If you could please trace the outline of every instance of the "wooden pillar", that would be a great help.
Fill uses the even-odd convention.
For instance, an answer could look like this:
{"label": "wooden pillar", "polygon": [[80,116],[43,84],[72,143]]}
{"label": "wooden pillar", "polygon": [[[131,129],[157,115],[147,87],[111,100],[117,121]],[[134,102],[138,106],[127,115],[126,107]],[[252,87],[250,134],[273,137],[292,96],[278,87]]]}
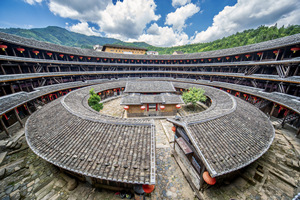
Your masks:
{"label": "wooden pillar", "polygon": [[16,114],[17,119],[19,122],[21,126],[21,127],[25,127],[24,126],[22,122],[21,119],[18,114],[16,108],[14,110],[15,116]]}
{"label": "wooden pillar", "polygon": [[12,93],[15,93],[15,91],[12,84],[10,84],[10,88]]}
{"label": "wooden pillar", "polygon": [[25,103],[25,105],[30,116],[32,114],[31,110],[29,109],[31,108],[29,108],[27,103]]}
{"label": "wooden pillar", "polygon": [[1,63],[1,66],[0,64],[2,72],[5,76],[6,74],[6,73]]}
{"label": "wooden pillar", "polygon": [[2,115],[0,118],[1,127],[2,126],[4,130],[8,137],[9,136],[10,137],[8,130],[4,123],[2,119]]}
{"label": "wooden pillar", "polygon": [[282,124],[282,128],[284,128],[285,121],[287,117],[290,112],[290,111],[289,109],[285,117],[284,116],[284,121],[283,119],[281,126]]}
{"label": "wooden pillar", "polygon": [[3,95],[7,95],[7,94],[5,90],[3,85],[1,88],[3,93],[5,94]]}
{"label": "wooden pillar", "polygon": [[276,104],[274,102],[273,105],[272,109],[270,113],[270,116],[272,116],[274,112]]}
{"label": "wooden pillar", "polygon": [[18,68],[21,74],[22,74],[22,71],[20,65],[18,63]]}

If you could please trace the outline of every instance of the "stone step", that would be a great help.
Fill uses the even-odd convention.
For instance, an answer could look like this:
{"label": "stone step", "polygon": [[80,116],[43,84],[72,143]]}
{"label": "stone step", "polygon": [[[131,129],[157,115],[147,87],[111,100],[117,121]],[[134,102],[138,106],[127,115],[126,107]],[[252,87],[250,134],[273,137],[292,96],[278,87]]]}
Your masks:
{"label": "stone step", "polygon": [[1,165],[4,159],[7,154],[7,152],[3,152],[1,153],[0,154],[0,165]]}
{"label": "stone step", "polygon": [[52,189],[54,184],[54,180],[52,180],[52,181],[35,193],[35,195],[37,199],[41,199],[45,197]]}

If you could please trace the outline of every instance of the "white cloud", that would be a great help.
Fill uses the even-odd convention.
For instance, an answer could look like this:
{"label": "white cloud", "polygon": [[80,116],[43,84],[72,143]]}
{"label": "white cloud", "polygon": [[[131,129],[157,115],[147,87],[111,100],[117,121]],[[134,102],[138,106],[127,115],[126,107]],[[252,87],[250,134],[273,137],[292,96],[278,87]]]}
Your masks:
{"label": "white cloud", "polygon": [[[53,13],[62,17],[67,18],[75,19],[81,21],[96,23],[100,28],[99,32],[103,32],[109,37],[116,37],[125,40],[129,38],[136,38],[143,33],[143,31],[146,27],[147,24],[153,21],[157,21],[161,16],[155,14],[156,5],[154,0],[130,0],[118,1],[114,5],[111,0],[89,0],[82,3],[82,0],[49,0],[49,8]],[[80,26],[84,26],[81,23]]]}
{"label": "white cloud", "polygon": [[119,1],[115,5],[113,4],[108,5],[105,10],[101,11],[100,14],[101,18],[98,22],[98,24],[101,28],[99,29],[109,35],[107,36],[118,35],[124,38],[136,38],[143,33],[143,31],[146,27],[146,25],[152,21],[157,21],[161,16],[155,14],[156,5],[153,0],[124,0],[123,2]]}
{"label": "white cloud", "polygon": [[87,0],[83,2],[82,0],[49,0],[48,6],[51,12],[52,12],[56,15],[66,18],[77,19],[75,20],[85,21],[96,22],[100,17],[100,11],[104,10],[109,4],[112,4],[111,0]]}
{"label": "white cloud", "polygon": [[167,47],[165,46],[183,45],[188,43],[189,42],[189,38],[187,34],[183,32],[175,31],[172,28],[168,27],[160,27],[155,23],[151,25],[147,31],[147,33],[145,33],[138,38],[137,41],[143,41],[152,45],[157,46],[162,46]]}
{"label": "white cloud", "polygon": [[193,16],[195,14],[200,11],[200,8],[194,4],[190,3],[191,4],[188,4],[179,8],[177,8],[175,12],[172,12],[167,15],[166,18],[165,24],[167,25],[171,25],[175,30],[182,31],[182,29],[186,26],[185,21],[189,18]]}
{"label": "white cloud", "polygon": [[27,4],[33,5],[37,3],[40,3],[44,0],[24,0],[24,2],[29,3]]}
{"label": "white cloud", "polygon": [[272,25],[276,23],[280,26],[282,25],[295,24],[300,24],[300,6],[298,0],[276,0],[278,1],[270,0],[250,0],[252,1],[244,0],[238,0],[238,3],[233,6],[226,6],[219,14],[214,17],[212,26],[208,27],[208,29],[204,31],[197,33],[192,40],[192,43],[212,41],[235,33],[247,29],[256,28],[261,25]]}
{"label": "white cloud", "polygon": [[187,4],[191,2],[191,0],[172,0],[172,6],[175,7],[182,6]]}
{"label": "white cloud", "polygon": [[86,22],[81,22],[75,25],[69,26],[68,25],[69,24],[66,24],[68,29],[71,31],[83,34],[90,36],[92,35],[97,36],[101,36],[101,34],[93,27],[89,27],[89,24]]}

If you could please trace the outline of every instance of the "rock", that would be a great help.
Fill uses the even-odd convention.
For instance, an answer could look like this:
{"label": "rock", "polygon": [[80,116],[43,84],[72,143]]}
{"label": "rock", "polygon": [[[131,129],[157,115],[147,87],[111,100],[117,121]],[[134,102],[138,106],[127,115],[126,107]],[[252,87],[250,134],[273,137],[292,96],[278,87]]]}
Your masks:
{"label": "rock", "polygon": [[27,184],[27,186],[28,188],[34,184],[34,181],[31,181],[31,182]]}
{"label": "rock", "polygon": [[1,199],[3,200],[10,200],[10,197],[8,196],[6,196]]}
{"label": "rock", "polygon": [[254,177],[254,179],[260,182],[261,182],[264,176],[264,174],[258,171],[256,171]]}
{"label": "rock", "polygon": [[11,148],[11,147],[13,143],[14,142],[10,141],[6,144],[6,148]]}
{"label": "rock", "polygon": [[5,192],[8,196],[12,191],[13,189],[13,186],[11,186],[9,187],[5,190]]}
{"label": "rock", "polygon": [[15,172],[21,169],[18,165],[17,167],[14,168],[14,170]]}
{"label": "rock", "polygon": [[11,200],[19,200],[21,197],[19,190],[17,190],[13,192],[9,195]]}
{"label": "rock", "polygon": [[20,149],[22,145],[22,143],[17,142],[15,146],[12,148],[15,150]]}
{"label": "rock", "polygon": [[60,175],[67,183],[67,189],[70,191],[74,190],[77,186],[77,182],[76,179],[74,179],[70,177],[63,173],[60,174]]}
{"label": "rock", "polygon": [[2,180],[5,176],[6,169],[5,168],[1,168],[0,171],[0,180]]}
{"label": "rock", "polygon": [[71,179],[73,180],[68,181],[67,189],[70,191],[74,190],[77,186],[77,182],[76,179]]}

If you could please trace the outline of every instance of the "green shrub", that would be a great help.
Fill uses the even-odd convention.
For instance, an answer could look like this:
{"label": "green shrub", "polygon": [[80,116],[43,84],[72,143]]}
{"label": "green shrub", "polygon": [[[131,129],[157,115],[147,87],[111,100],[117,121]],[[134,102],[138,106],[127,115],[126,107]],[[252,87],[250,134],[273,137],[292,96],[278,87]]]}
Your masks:
{"label": "green shrub", "polygon": [[99,112],[99,111],[103,109],[103,103],[99,103],[101,100],[100,96],[99,96],[94,92],[94,88],[91,88],[90,92],[89,90],[90,96],[90,98],[88,100],[88,105],[95,110]]}

